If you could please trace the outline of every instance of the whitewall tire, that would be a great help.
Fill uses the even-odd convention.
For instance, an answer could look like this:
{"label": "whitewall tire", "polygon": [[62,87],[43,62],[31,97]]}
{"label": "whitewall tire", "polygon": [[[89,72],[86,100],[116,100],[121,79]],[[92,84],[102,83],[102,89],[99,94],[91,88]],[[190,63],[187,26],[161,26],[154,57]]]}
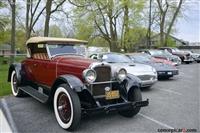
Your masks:
{"label": "whitewall tire", "polygon": [[80,101],[78,96],[76,92],[75,92],[65,84],[61,84],[56,90],[54,94],[53,104],[54,108],[54,111],[58,124],[64,129],[70,130],[74,130],[78,125],[80,121],[81,117],[81,110]]}
{"label": "whitewall tire", "polygon": [[16,97],[23,96],[23,94],[22,90],[19,89],[17,78],[16,72],[17,71],[13,70],[11,76],[11,84],[12,94]]}

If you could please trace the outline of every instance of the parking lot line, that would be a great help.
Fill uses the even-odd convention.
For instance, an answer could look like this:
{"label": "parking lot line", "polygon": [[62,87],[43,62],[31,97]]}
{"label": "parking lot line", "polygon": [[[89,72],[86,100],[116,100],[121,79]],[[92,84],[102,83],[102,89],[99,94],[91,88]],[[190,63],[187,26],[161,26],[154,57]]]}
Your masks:
{"label": "parking lot line", "polygon": [[166,128],[170,129],[174,129],[175,128],[164,123],[154,119],[150,117],[140,113],[137,114],[145,118],[158,124]]}
{"label": "parking lot line", "polygon": [[160,90],[171,93],[182,96],[183,94],[180,93],[172,90],[166,89],[158,89]]}

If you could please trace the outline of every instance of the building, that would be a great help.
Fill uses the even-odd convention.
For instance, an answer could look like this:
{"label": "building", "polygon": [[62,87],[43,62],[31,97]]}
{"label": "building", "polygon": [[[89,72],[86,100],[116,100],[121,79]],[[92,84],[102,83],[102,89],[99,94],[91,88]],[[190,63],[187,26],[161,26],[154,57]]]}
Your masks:
{"label": "building", "polygon": [[11,53],[11,45],[7,44],[1,44],[0,47],[0,56],[10,55]]}

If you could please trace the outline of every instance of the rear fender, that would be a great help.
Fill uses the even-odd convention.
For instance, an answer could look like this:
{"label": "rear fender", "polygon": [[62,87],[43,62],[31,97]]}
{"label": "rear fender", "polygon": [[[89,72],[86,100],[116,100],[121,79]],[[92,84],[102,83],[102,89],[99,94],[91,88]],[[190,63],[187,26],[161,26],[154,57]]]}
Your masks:
{"label": "rear fender", "polygon": [[14,70],[16,71],[17,79],[17,81],[20,85],[22,82],[22,76],[21,75],[22,67],[21,63],[14,63],[10,65],[8,73],[8,80],[6,81],[10,82],[11,80],[11,75]]}

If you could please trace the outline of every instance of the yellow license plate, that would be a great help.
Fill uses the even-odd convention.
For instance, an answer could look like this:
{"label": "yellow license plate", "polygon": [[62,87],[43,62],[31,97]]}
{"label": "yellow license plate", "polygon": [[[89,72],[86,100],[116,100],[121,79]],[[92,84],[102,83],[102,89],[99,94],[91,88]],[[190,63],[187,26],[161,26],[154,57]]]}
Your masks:
{"label": "yellow license plate", "polygon": [[115,90],[111,91],[107,91],[105,92],[106,100],[115,99],[119,98],[120,96],[119,95],[119,91],[118,90]]}

